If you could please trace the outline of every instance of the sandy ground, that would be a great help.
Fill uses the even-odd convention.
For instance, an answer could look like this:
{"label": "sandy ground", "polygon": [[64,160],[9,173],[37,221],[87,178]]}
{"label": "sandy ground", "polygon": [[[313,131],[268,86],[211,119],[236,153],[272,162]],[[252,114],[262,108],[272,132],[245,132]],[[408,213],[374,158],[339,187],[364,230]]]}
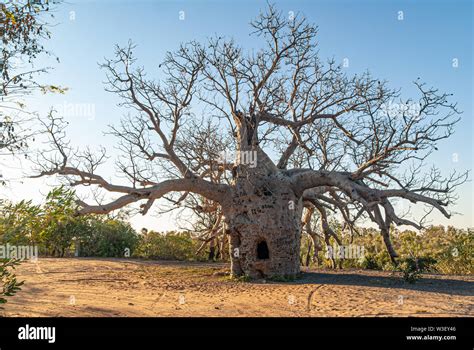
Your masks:
{"label": "sandy ground", "polygon": [[7,316],[264,316],[474,316],[474,277],[428,275],[414,285],[407,284],[391,273],[360,270],[330,271],[326,270],[311,270],[304,273],[302,278],[294,282],[272,282],[263,280],[255,282],[232,281],[226,276],[227,266],[222,264],[201,264],[173,262],[153,262],[117,259],[44,259],[34,262],[25,262],[16,270],[20,280],[24,280],[25,284],[21,292],[11,298],[0,313]]}

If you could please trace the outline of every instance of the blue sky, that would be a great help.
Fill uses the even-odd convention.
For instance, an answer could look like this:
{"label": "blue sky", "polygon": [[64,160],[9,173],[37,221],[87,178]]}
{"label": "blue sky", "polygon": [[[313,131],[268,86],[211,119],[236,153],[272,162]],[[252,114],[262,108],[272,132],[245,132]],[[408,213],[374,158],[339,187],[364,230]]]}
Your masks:
{"label": "blue sky", "polygon": [[[343,1],[313,0],[309,1],[273,1],[284,14],[290,11],[303,13],[309,20],[319,25],[319,45],[321,58],[334,58],[340,62],[346,57],[349,61],[348,74],[354,74],[369,70],[375,77],[388,80],[392,87],[401,87],[404,96],[409,96],[414,90],[411,83],[418,77],[443,91],[454,93],[453,99],[464,113],[453,137],[439,145],[440,150],[429,159],[447,174],[454,169],[464,170],[473,168],[472,122],[473,112],[473,69],[472,65],[473,11],[472,1],[424,1],[417,0],[397,1]],[[76,0],[60,6],[56,13],[56,26],[52,29],[53,37],[46,45],[61,59],[59,64],[47,59],[41,59],[38,65],[52,65],[55,69],[41,80],[45,82],[68,87],[67,95],[39,95],[31,97],[28,102],[32,109],[45,113],[50,107],[69,103],[94,105],[95,118],[69,116],[69,136],[75,145],[104,145],[113,152],[114,139],[103,134],[109,124],[117,123],[124,111],[117,107],[118,98],[103,90],[104,72],[97,66],[106,57],[112,57],[115,43],[123,45],[131,38],[137,45],[135,55],[151,76],[158,76],[158,66],[167,50],[174,50],[182,41],[203,40],[215,34],[232,37],[245,48],[251,49],[255,44],[255,38],[249,36],[250,28],[247,23],[266,5],[266,1],[154,1],[110,0],[82,1]],[[438,215],[433,217],[433,223],[453,224],[460,227],[473,226],[473,185],[469,183],[461,187],[459,204],[453,209],[464,214],[447,221]],[[20,189],[16,183],[1,191],[7,196],[31,198],[39,200],[53,180],[25,181]],[[171,229],[174,224],[169,216],[154,217],[148,216],[133,218],[134,225],[138,228],[145,226],[156,229]],[[453,59],[458,59],[458,68],[452,67]],[[453,163],[453,153],[458,154],[458,161]],[[403,10],[403,20],[398,19]]]}

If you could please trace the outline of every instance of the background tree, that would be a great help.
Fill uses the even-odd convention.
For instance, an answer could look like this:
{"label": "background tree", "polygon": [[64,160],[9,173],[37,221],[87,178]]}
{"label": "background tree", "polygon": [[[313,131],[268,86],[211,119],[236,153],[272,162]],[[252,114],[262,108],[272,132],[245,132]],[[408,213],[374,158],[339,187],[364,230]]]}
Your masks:
{"label": "background tree", "polygon": [[[58,174],[66,176],[72,185],[98,186],[119,196],[102,206],[82,203],[80,213],[107,213],[136,202],[141,202],[141,212],[146,214],[155,201],[166,195],[180,196],[188,192],[204,197],[219,207],[229,240],[233,274],[253,276],[296,275],[300,269],[300,242],[304,207],[313,208],[327,236],[332,236],[326,219],[328,211],[338,212],[350,231],[357,221],[370,220],[378,226],[389,255],[394,262],[397,256],[390,239],[390,225],[408,225],[418,229],[423,227],[426,215],[416,220],[395,211],[396,200],[426,205],[427,211],[437,210],[449,219],[448,207],[455,199],[453,190],[466,179],[466,174],[453,174],[444,179],[436,168],[424,175],[424,161],[435,150],[439,141],[452,135],[454,126],[459,119],[456,104],[449,102],[450,95],[429,87],[418,80],[414,81],[419,97],[403,99],[399,90],[389,88],[388,83],[374,78],[368,72],[350,77],[334,61],[322,62],[318,56],[316,27],[299,14],[289,19],[270,6],[251,23],[252,34],[261,39],[262,46],[245,51],[231,39],[216,37],[203,44],[194,41],[181,45],[176,51],[168,53],[160,66],[164,77],[159,81],[149,79],[142,68],[136,67],[132,44],[116,48],[116,57],[102,64],[107,76],[107,90],[121,97],[121,105],[130,112],[113,131],[125,152],[117,162],[118,170],[129,180],[129,184],[114,184],[97,174],[97,169],[105,160],[104,152],[76,151],[66,142],[61,119],[53,116],[49,128],[53,154],[44,151],[39,157],[40,176]],[[222,134],[231,132],[236,160],[226,166],[220,159],[195,157],[178,146],[186,125],[205,123],[209,119],[219,123]],[[231,181],[215,183],[212,179],[219,172]],[[394,103],[404,107],[394,112],[388,106]]]}
{"label": "background tree", "polygon": [[0,154],[10,153],[17,153],[27,148],[28,144],[35,132],[31,130],[30,121],[36,119],[32,112],[28,111],[25,104],[24,98],[35,91],[49,91],[58,92],[62,91],[59,87],[39,84],[37,79],[39,75],[48,71],[49,67],[33,68],[34,61],[42,54],[51,55],[42,44],[50,38],[48,19],[53,17],[52,11],[59,0],[28,0],[26,1],[10,1],[0,4],[0,32],[2,43],[0,58]]}
{"label": "background tree", "polygon": [[[50,35],[45,17],[50,11],[53,5],[59,2],[55,0],[29,0],[25,1],[8,1],[0,3],[0,35],[2,43],[0,55],[0,156],[17,154],[25,150],[35,133],[28,122],[34,119],[32,113],[27,111],[22,98],[38,89],[57,91],[55,86],[42,86],[35,81],[38,74],[46,72],[48,68],[36,69],[30,68],[34,60],[42,53],[48,53],[42,45],[43,40],[49,39]],[[0,303],[6,302],[6,297],[11,296],[17,292],[22,283],[17,281],[12,270],[19,261],[13,260],[0,260],[0,281],[4,291],[0,293]],[[0,184],[6,184],[2,172],[0,167]],[[4,232],[0,232],[0,239],[3,239]]]}

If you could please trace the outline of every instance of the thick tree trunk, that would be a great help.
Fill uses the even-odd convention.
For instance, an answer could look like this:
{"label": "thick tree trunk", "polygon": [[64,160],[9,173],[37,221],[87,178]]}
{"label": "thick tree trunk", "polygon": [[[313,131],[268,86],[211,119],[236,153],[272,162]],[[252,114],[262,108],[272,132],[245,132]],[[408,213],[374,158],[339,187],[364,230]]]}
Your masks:
{"label": "thick tree trunk", "polygon": [[235,277],[244,275],[256,278],[279,276],[294,277],[300,272],[300,249],[302,204],[284,179],[276,174],[262,177],[238,179],[235,189],[232,205],[224,211],[226,219],[227,232],[230,236],[230,251],[232,266],[232,273]]}

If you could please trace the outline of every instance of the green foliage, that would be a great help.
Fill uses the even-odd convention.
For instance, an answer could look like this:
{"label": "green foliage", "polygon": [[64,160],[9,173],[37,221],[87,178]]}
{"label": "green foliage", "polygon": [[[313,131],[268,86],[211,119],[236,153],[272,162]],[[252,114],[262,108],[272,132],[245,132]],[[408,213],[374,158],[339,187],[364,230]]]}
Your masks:
{"label": "green foliage", "polygon": [[190,232],[176,232],[172,231],[164,234],[157,232],[151,231],[141,237],[139,244],[135,251],[135,256],[152,259],[169,260],[183,260],[194,261],[192,260],[205,261],[207,258],[206,254],[203,250],[200,254],[196,254],[199,247],[202,242],[194,238]]}
{"label": "green foliage", "polygon": [[66,250],[71,244],[71,240],[77,232],[76,228],[74,224],[76,219],[74,213],[76,208],[74,202],[75,195],[73,191],[60,187],[51,191],[46,198],[46,202],[43,206],[33,205],[31,201],[22,201],[16,204],[6,203],[1,207],[0,222],[0,241],[9,243],[15,245],[39,245],[42,251],[48,255],[63,256]]}
{"label": "green foliage", "polygon": [[3,304],[7,302],[6,297],[10,297],[16,294],[21,288],[24,282],[18,282],[16,277],[12,270],[19,264],[19,260],[10,260],[2,259],[0,262],[0,278],[2,289],[0,292],[0,304]]}
{"label": "green foliage", "polygon": [[31,201],[22,201],[16,204],[6,203],[2,204],[0,212],[0,240],[15,245],[21,245],[33,243],[39,241],[39,234],[42,223],[41,210],[40,206],[32,205]]}
{"label": "green foliage", "polygon": [[[419,232],[409,230],[401,231],[392,228],[391,235],[392,242],[399,256],[399,266],[395,267],[391,261],[383,242],[380,232],[372,228],[359,228],[360,235],[352,237],[343,233],[337,226],[333,226],[333,230],[341,237],[344,245],[354,244],[364,247],[365,253],[361,259],[346,259],[342,261],[343,268],[359,268],[391,271],[396,270],[401,271],[408,280],[414,281],[423,272],[437,272],[445,274],[474,274],[474,231],[468,230],[456,229],[452,227],[433,226]],[[332,266],[322,250],[318,257],[323,262],[323,266]],[[413,261],[419,261],[425,268],[420,270],[413,267]],[[301,256],[305,256],[307,249],[307,243],[302,243]],[[424,265],[429,261],[429,267]]]}
{"label": "green foliage", "polygon": [[25,201],[15,204],[5,203],[1,206],[0,217],[0,242],[9,243],[13,245],[37,245],[41,254],[52,256],[61,257],[72,254],[76,245],[80,245],[79,252],[81,256],[123,257],[127,247],[131,254],[138,242],[138,236],[130,225],[122,220],[112,219],[102,216],[87,215],[83,216],[76,216],[77,206],[75,202],[76,198],[74,191],[59,187],[54,189],[48,194],[44,205],[34,205],[29,201]]}
{"label": "green foliage", "polygon": [[474,274],[474,232],[470,230],[462,230],[451,227],[445,228],[442,226],[433,226],[419,233],[416,233],[412,231],[394,232],[395,240],[395,246],[401,257],[401,262],[405,258],[411,257],[423,263],[430,262],[430,266],[429,270],[447,274]]}
{"label": "green foliage", "polygon": [[[0,151],[15,154],[28,148],[30,141],[34,140],[35,133],[29,126],[28,117],[24,112],[25,106],[23,97],[31,93],[41,86],[37,80],[38,74],[48,72],[47,68],[30,68],[40,55],[50,54],[44,46],[44,41],[50,38],[48,19],[53,16],[55,5],[60,0],[28,0],[26,1],[1,1],[0,6],[0,35],[1,39],[0,52]],[[0,185],[5,184],[5,180],[0,179]]]}
{"label": "green foliage", "polygon": [[80,248],[80,256],[117,257],[128,257],[126,252],[133,252],[139,241],[139,237],[133,228],[127,223],[122,221],[109,219],[102,220],[98,217],[92,217],[82,223],[82,234],[77,238]]}
{"label": "green foliage", "polygon": [[436,261],[432,258],[427,257],[423,258],[415,258],[409,257],[401,260],[396,268],[403,273],[403,279],[409,283],[413,283],[417,281],[420,277],[422,273],[427,272],[431,272]]}
{"label": "green foliage", "polygon": [[360,263],[360,267],[367,269],[375,270],[380,269],[380,264],[378,263],[375,255],[371,253],[367,253],[369,254],[365,254],[365,255]]}
{"label": "green foliage", "polygon": [[153,231],[139,236],[127,221],[96,215],[77,216],[76,197],[74,191],[61,187],[57,187],[48,194],[44,205],[33,205],[31,201],[22,201],[16,204],[6,203],[0,203],[0,243],[9,243],[13,245],[37,245],[41,254],[60,257],[73,255],[75,250],[79,251],[79,256],[90,257],[126,257],[128,252],[135,257],[169,260],[194,260],[205,261],[208,257],[204,249],[196,253],[203,242],[188,232],[169,232],[165,234]]}
{"label": "green foliage", "polygon": [[78,220],[75,216],[75,212],[77,208],[75,201],[75,193],[71,190],[67,190],[62,186],[52,190],[47,196],[46,201],[42,211],[43,217],[43,222],[42,229],[40,233],[40,240],[44,245],[48,254],[55,256],[64,256],[66,252],[71,246],[73,238],[81,234],[80,228],[77,224]]}
{"label": "green foliage", "polygon": [[436,260],[434,267],[438,272],[445,274],[463,274],[470,275],[474,274],[474,231],[470,230],[461,230],[450,227],[446,229],[441,226],[435,226],[428,230],[424,234],[424,255],[432,258]]}

